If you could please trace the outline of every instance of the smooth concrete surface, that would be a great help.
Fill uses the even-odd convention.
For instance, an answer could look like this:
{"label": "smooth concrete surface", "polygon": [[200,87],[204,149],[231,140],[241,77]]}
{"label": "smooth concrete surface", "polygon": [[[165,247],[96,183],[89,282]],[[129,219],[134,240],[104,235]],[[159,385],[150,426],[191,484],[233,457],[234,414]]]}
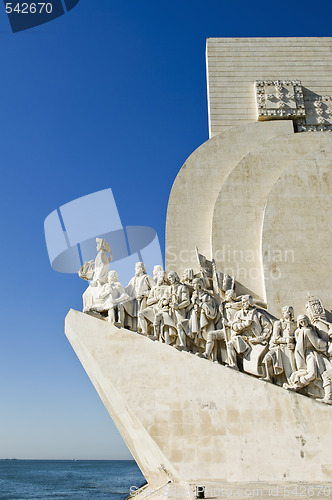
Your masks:
{"label": "smooth concrete surface", "polygon": [[66,318],[66,335],[152,489],[156,489],[169,481],[181,484],[252,482],[326,482],[332,480],[332,457],[331,446],[332,424],[332,407],[249,376],[150,339],[71,309]]}
{"label": "smooth concrete surface", "polygon": [[269,194],[265,207],[262,228],[262,255],[264,271],[266,292],[266,299],[269,305],[269,310],[272,314],[279,315],[281,307],[286,304],[292,304],[296,315],[304,313],[304,305],[308,296],[319,297],[327,310],[332,310],[332,287],[330,270],[332,266],[332,138],[331,145],[323,147],[320,151],[307,155],[286,169],[277,181]]}
{"label": "smooth concrete surface", "polygon": [[[313,269],[310,265],[305,266],[292,259],[292,266],[285,268],[283,277],[289,284],[283,283],[283,291],[288,286],[289,292],[284,298],[280,289],[281,283],[278,279],[280,272],[279,261],[291,260],[289,249],[293,248],[289,232],[285,234],[285,225],[281,221],[283,212],[287,212],[289,223],[292,219],[289,202],[296,196],[299,211],[308,209],[308,196],[296,192],[301,182],[302,168],[298,169],[298,179],[288,177],[287,196],[283,193],[285,185],[274,185],[286,169],[296,161],[303,162],[308,153],[323,149],[332,152],[332,135],[328,133],[303,133],[276,137],[257,147],[241,160],[228,176],[221,188],[215,204],[212,225],[212,254],[220,268],[232,276],[249,290],[254,296],[266,301],[271,312],[273,307],[280,315],[282,305],[289,303],[290,295],[294,298],[291,304],[297,300],[297,293],[303,290],[296,288],[303,277],[306,283],[314,281],[317,268]],[[303,220],[302,224],[292,225],[296,233],[301,232],[300,238],[305,239],[307,247],[307,260],[317,261],[317,255],[325,255],[326,250],[330,254],[328,247],[321,247],[320,252],[310,244],[316,236]],[[317,180],[312,172],[312,181],[307,184],[311,201],[320,200],[327,197],[331,186],[329,181],[323,189],[323,179]],[[265,224],[266,231],[263,240],[262,235],[263,218],[267,200],[271,192],[275,193],[277,189],[283,202],[274,204],[274,217],[269,228],[267,218]],[[332,218],[329,201],[323,206],[321,201],[319,212],[314,211],[313,216],[325,221]],[[266,278],[270,283],[275,297],[279,297],[278,302],[274,303],[270,292],[268,301],[265,288]],[[284,242],[283,248],[274,246],[277,238]],[[262,261],[262,244],[265,257],[265,268]],[[316,227],[323,232],[324,222]],[[319,289],[318,282],[315,291]]]}
{"label": "smooth concrete surface", "polygon": [[[166,246],[165,250],[167,270],[176,270],[181,277],[183,270],[189,267],[197,268],[195,249],[196,245],[200,252],[211,259],[212,223],[214,205],[220,190],[232,170],[251,150],[275,137],[287,134],[294,135],[292,122],[288,121],[273,121],[261,123],[253,123],[236,127],[214,137],[199,147],[186,161],[179,172],[175,180],[171,191],[168,205],[166,227]],[[227,245],[226,239],[222,244]]]}
{"label": "smooth concrete surface", "polygon": [[332,96],[332,37],[303,37],[271,38],[264,38],[208,38],[206,48],[208,99],[209,122],[210,138],[215,135],[232,127],[257,120],[254,85],[255,80],[300,80],[304,88],[310,92],[320,96],[327,95]]}

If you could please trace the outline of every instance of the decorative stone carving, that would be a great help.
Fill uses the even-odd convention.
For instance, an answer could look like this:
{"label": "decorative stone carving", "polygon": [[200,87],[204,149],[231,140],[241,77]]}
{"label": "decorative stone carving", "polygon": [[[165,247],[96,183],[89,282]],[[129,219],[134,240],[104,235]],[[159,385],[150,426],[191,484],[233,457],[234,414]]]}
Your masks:
{"label": "decorative stone carving", "polygon": [[259,367],[260,361],[267,350],[267,346],[272,330],[272,326],[270,321],[266,315],[258,310],[254,305],[253,298],[249,294],[242,297],[242,309],[236,313],[234,321],[232,324],[232,337],[227,343],[227,349],[229,361],[229,366],[238,370],[237,355],[243,358],[244,370],[255,375],[261,375]]}
{"label": "decorative stone carving", "polygon": [[191,294],[193,291],[193,279],[195,278],[195,274],[193,268],[186,268],[188,269],[184,269],[183,273],[182,282],[184,284],[190,288]]}
{"label": "decorative stone carving", "polygon": [[153,279],[157,285],[158,278],[158,274],[161,272],[163,272],[163,267],[160,265],[155,265],[153,269]]}
{"label": "decorative stone carving", "polygon": [[309,298],[309,299],[305,305],[306,310],[311,322],[313,323],[318,320],[320,320],[327,321],[326,314],[325,310],[322,303],[320,299],[314,298]]}
{"label": "decorative stone carving", "polygon": [[170,305],[169,303],[171,317],[176,325],[180,347],[185,349],[187,346],[187,341],[186,339],[188,331],[188,322],[186,316],[186,310],[190,303],[189,295],[187,287],[181,283],[178,276],[176,272],[170,272],[168,275],[168,280],[170,284]]}
{"label": "decorative stone carving", "polygon": [[258,120],[261,121],[275,119],[293,119],[305,117],[306,116],[301,82],[297,80],[255,80],[255,87],[256,101]]}
{"label": "decorative stone carving", "polygon": [[[216,264],[197,252],[197,258],[200,272],[195,274],[194,268],[185,269],[181,283],[177,272],[165,273],[160,266],[155,266],[154,273],[156,281],[146,273],[144,263],[138,262],[135,266],[135,275],[125,289],[119,281],[116,271],[110,271],[105,284],[105,274],[111,258],[106,255],[111,249],[105,240],[97,239],[98,254],[95,261],[86,262],[78,273],[83,279],[92,280],[83,296],[84,311],[122,327],[128,328],[182,350],[186,350],[206,359],[219,362],[290,390],[298,391],[327,404],[332,405],[332,324],[327,319],[327,314],[320,299],[309,297],[304,307],[312,323],[307,316],[301,315],[294,322],[294,309],[290,306],[283,306],[281,319],[277,320],[265,310],[258,308],[264,304],[248,295],[236,296],[235,289],[238,285],[233,278],[216,270]],[[232,287],[225,290],[227,285]]]}
{"label": "decorative stone carving", "polygon": [[273,326],[273,333],[270,340],[269,349],[263,360],[265,367],[265,376],[264,380],[277,383],[279,385],[289,381],[291,375],[296,369],[294,350],[295,348],[295,338],[294,333],[296,329],[296,323],[294,319],[294,311],[292,306],[283,306],[282,311],[283,317],[275,322]]}
{"label": "decorative stone carving", "polygon": [[170,287],[167,287],[164,291],[163,295],[156,305],[154,320],[154,335],[159,341],[164,342],[169,345],[174,344],[176,340],[177,336],[177,329],[174,321],[171,314],[171,298]]}
{"label": "decorative stone carving", "polygon": [[225,293],[225,298],[219,307],[219,318],[217,318],[216,329],[208,333],[207,335],[205,351],[202,356],[208,360],[212,356],[212,361],[217,362],[217,358],[218,354],[216,349],[218,341],[222,341],[223,346],[221,348],[221,360],[228,363],[227,351],[226,347],[227,343],[231,338],[231,327],[235,317],[235,315],[241,307],[241,301],[237,299],[234,289],[228,289]]}
{"label": "decorative stone carving", "polygon": [[255,91],[258,120],[262,121],[280,119],[292,119],[296,123],[296,132],[301,132],[332,131],[332,96],[325,95],[321,96],[314,94],[307,89],[302,88],[301,81],[297,80],[274,80],[257,80],[255,83]]}
{"label": "decorative stone carving", "polygon": [[134,329],[138,328],[141,332],[144,326],[140,324],[140,318],[138,318],[138,314],[140,310],[146,308],[146,300],[148,295],[150,291],[156,284],[152,277],[146,273],[145,266],[143,262],[137,262],[135,265],[135,273],[134,277],[130,280],[126,288],[126,293],[130,296],[132,300],[126,304],[126,307],[125,307],[127,315],[131,318],[132,324],[132,328]]}
{"label": "decorative stone carving", "polygon": [[112,270],[108,273],[108,282],[103,287],[98,299],[102,299],[102,302],[95,305],[93,309],[99,312],[107,311],[108,317],[108,321],[113,323],[120,327],[124,327],[124,317],[125,312],[124,305],[130,298],[125,289],[118,279],[118,275],[116,271]]}
{"label": "decorative stone carving", "polygon": [[146,303],[147,307],[141,309],[138,313],[138,322],[141,327],[141,331],[144,335],[148,335],[148,325],[154,328],[155,335],[158,340],[160,336],[160,323],[158,320],[157,324],[155,320],[159,312],[159,308],[158,304],[164,297],[165,292],[168,288],[166,281],[166,273],[163,271],[159,271],[156,277],[157,279],[157,284],[151,289],[147,298]]}
{"label": "decorative stone carving", "polygon": [[191,299],[192,307],[189,324],[189,328],[191,333],[190,337],[192,338],[194,343],[198,348],[205,349],[205,343],[209,332],[214,330],[214,323],[217,313],[217,305],[215,300],[212,295],[203,289],[203,281],[199,278],[194,278],[192,282],[194,290]]}
{"label": "decorative stone carving", "polygon": [[324,397],[317,400],[328,404],[332,404],[331,390],[332,370],[332,366],[331,362],[327,356],[328,350],[328,342],[320,337],[316,330],[310,323],[309,318],[305,315],[299,315],[297,319],[297,324],[298,328],[295,332],[296,342],[295,352],[296,370],[291,375],[289,384],[284,384],[284,387],[288,389],[298,391],[305,388],[307,394],[315,397],[319,392],[320,387],[323,386],[324,392]]}
{"label": "decorative stone carving", "polygon": [[309,92],[304,94],[304,99],[306,114],[305,118],[300,119],[296,121],[297,125],[297,131],[299,132],[332,131],[332,96],[320,96]]}
{"label": "decorative stone carving", "polygon": [[[112,255],[110,245],[104,240],[100,238],[96,238],[97,248],[98,253],[94,261],[85,262],[78,273],[82,279],[90,281],[89,286],[83,295],[83,311],[87,312],[93,309],[97,305],[102,303],[102,299],[99,297],[102,290],[102,286],[107,283],[107,276],[109,268],[109,264],[112,260]],[[110,257],[106,256],[109,252]]]}

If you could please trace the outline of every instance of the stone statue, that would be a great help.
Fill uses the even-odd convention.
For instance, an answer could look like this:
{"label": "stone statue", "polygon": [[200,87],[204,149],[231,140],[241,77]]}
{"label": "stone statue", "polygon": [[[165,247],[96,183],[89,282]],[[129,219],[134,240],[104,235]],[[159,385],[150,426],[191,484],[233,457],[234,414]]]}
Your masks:
{"label": "stone statue", "polygon": [[[102,285],[107,282],[107,277],[109,268],[109,264],[112,260],[112,255],[110,245],[104,240],[100,238],[96,238],[97,248],[98,253],[94,265],[94,270],[93,279],[90,284],[90,286],[97,286],[98,284]],[[107,256],[107,253],[109,253],[110,257]]]}
{"label": "stone statue", "polygon": [[191,294],[193,291],[193,279],[195,278],[195,274],[193,268],[188,268],[183,270],[182,283],[186,285],[189,289]]}
{"label": "stone statue", "polygon": [[[147,307],[141,309],[138,313],[138,322],[141,328],[141,333],[147,336],[148,332],[148,323],[154,327],[155,327],[155,317],[159,312],[158,308],[158,304],[160,300],[164,297],[165,290],[169,288],[166,282],[166,273],[163,271],[159,271],[157,275],[157,284],[151,289],[147,298],[146,303]],[[157,337],[159,338],[159,334]]]}
{"label": "stone statue", "polygon": [[[225,293],[225,298],[219,306],[219,317],[215,326],[215,330],[208,332],[205,351],[201,356],[209,360],[212,355],[212,361],[217,361],[216,345],[218,340],[223,341],[224,346],[226,346],[231,337],[231,326],[236,313],[241,308],[241,301],[236,300],[236,295],[234,289],[228,289]],[[221,358],[224,363],[228,361],[225,355],[226,351],[224,347],[221,353]]]}
{"label": "stone statue", "polygon": [[322,373],[322,381],[324,393],[324,397],[322,398],[316,398],[317,401],[330,405],[332,405],[332,368],[329,368]]}
{"label": "stone statue", "polygon": [[[196,277],[192,268],[184,269],[182,283],[176,272],[165,273],[160,265],[154,266],[153,278],[147,274],[143,261],[135,264],[135,274],[125,289],[119,281],[116,271],[107,272],[112,256],[109,244],[104,239],[96,238],[98,255],[94,261],[85,262],[79,272],[80,277],[91,282],[83,295],[84,312],[89,312],[118,326],[128,328],[180,349],[191,350],[201,357],[223,363],[232,368],[239,369],[290,390],[298,391],[332,406],[332,324],[327,319],[327,313],[319,299],[309,298],[305,307],[313,323],[304,315],[299,316],[295,323],[293,306],[283,306],[281,319],[277,320],[267,311],[259,308],[263,303],[253,299],[251,295],[236,296],[233,279],[216,271],[214,260],[212,264],[212,279],[203,266],[201,270],[202,277]],[[231,289],[223,290],[226,282],[231,284]],[[212,282],[213,290],[204,288]]]}
{"label": "stone statue", "polygon": [[137,262],[135,265],[135,274],[128,284],[125,290],[129,296],[132,300],[125,304],[125,309],[126,313],[131,320],[131,327],[133,330],[142,329],[142,326],[138,323],[137,319],[139,311],[146,307],[146,299],[150,291],[155,285],[155,283],[153,279],[150,275],[146,274],[145,266],[143,262]]}
{"label": "stone statue", "polygon": [[[89,312],[97,305],[101,303],[100,296],[102,286],[107,283],[107,275],[109,268],[109,264],[112,260],[112,255],[110,245],[104,240],[100,238],[96,238],[97,248],[98,253],[94,261],[85,262],[78,273],[81,278],[90,281],[89,286],[83,295],[83,312]],[[110,257],[106,256],[109,252]]]}
{"label": "stone statue", "polygon": [[155,265],[153,269],[153,279],[156,285],[157,283],[158,277],[158,273],[160,272],[164,272],[163,267],[160,265]]}
{"label": "stone statue", "polygon": [[190,303],[188,288],[180,282],[178,274],[174,271],[169,273],[168,274],[168,280],[170,284],[170,313],[173,320],[176,325],[178,335],[179,343],[179,347],[186,349],[187,345],[186,336],[188,321],[186,318],[186,310]]}
{"label": "stone statue", "polygon": [[167,287],[165,290],[163,295],[156,305],[156,309],[154,321],[154,333],[155,337],[169,345],[173,344],[176,340],[178,334],[176,325],[172,317],[171,312],[171,296],[170,287]]}
{"label": "stone statue", "polygon": [[[244,365],[244,370],[256,375],[260,375],[259,370],[259,364],[263,355],[267,349],[267,345],[272,331],[272,326],[270,321],[265,314],[257,309],[254,304],[253,299],[250,295],[242,295],[242,309],[236,313],[234,321],[232,324],[232,337],[227,343],[227,351],[229,362],[229,366],[238,370],[237,355],[243,358],[243,360],[247,360],[247,366]],[[254,349],[256,345],[259,349]]]}
{"label": "stone statue", "polygon": [[117,271],[111,270],[108,274],[108,283],[104,285],[101,292],[99,296],[100,299],[104,299],[102,303],[95,306],[94,309],[99,312],[106,311],[108,312],[108,321],[113,323],[117,326],[124,327],[124,305],[130,298],[126,292],[123,286],[119,281]]}
{"label": "stone statue", "polygon": [[194,278],[192,282],[194,290],[191,299],[191,307],[192,307],[189,324],[189,329],[191,333],[191,337],[198,348],[205,348],[206,339],[209,332],[214,330],[214,321],[217,315],[217,305],[215,300],[212,295],[203,289],[203,281],[199,278]]}
{"label": "stone statue", "polygon": [[331,391],[331,385],[332,365],[327,356],[328,348],[328,342],[320,337],[306,315],[300,315],[297,319],[297,329],[295,333],[296,342],[295,351],[296,371],[291,375],[289,383],[284,384],[284,388],[297,391],[307,387],[307,394],[316,395],[315,385],[319,387],[322,383],[324,391],[324,398],[319,398],[319,400],[325,403],[332,404]]}
{"label": "stone statue", "polygon": [[295,346],[295,338],[294,334],[297,326],[294,317],[294,310],[292,306],[284,306],[282,309],[282,313],[283,317],[275,322],[273,326],[273,333],[270,340],[269,349],[263,360],[265,368],[265,375],[264,380],[277,383],[280,385],[289,380],[291,375],[296,369],[294,352]]}

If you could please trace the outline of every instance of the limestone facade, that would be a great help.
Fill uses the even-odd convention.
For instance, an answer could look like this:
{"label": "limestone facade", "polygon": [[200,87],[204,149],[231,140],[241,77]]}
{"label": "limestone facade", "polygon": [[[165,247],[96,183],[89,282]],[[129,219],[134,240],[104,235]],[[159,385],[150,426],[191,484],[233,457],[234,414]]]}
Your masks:
{"label": "limestone facade", "polygon": [[332,49],[332,37],[309,38],[305,37],[286,38],[207,38],[206,53],[209,121],[210,138],[228,128],[257,120],[257,109],[255,97],[255,81],[301,81],[302,86],[305,90],[305,97],[310,107],[312,102],[324,96],[332,97],[332,61],[331,57]]}
{"label": "limestone facade", "polygon": [[71,309],[66,318],[66,335],[152,489],[156,489],[169,482],[184,484],[204,484],[215,481],[221,483],[265,481],[270,483],[295,481],[330,482],[332,477],[332,460],[329,437],[332,432],[331,407],[244,374],[196,357],[187,352],[180,352],[171,347]]}
{"label": "limestone facade", "polygon": [[[195,246],[210,259],[215,259],[218,270],[232,275],[238,284],[238,292],[247,293],[267,303],[269,310],[279,318],[282,304],[292,303],[298,315],[308,295],[319,295],[328,308],[332,309],[332,287],[328,271],[332,265],[330,220],[332,216],[329,200],[332,186],[330,179],[332,143],[332,38],[248,38],[239,39],[212,38],[207,40],[207,62],[210,139],[191,155],[180,170],[173,185],[169,200],[166,227],[166,269],[182,270],[195,265]],[[300,256],[300,247],[307,248]],[[325,167],[319,168],[318,158]]]}

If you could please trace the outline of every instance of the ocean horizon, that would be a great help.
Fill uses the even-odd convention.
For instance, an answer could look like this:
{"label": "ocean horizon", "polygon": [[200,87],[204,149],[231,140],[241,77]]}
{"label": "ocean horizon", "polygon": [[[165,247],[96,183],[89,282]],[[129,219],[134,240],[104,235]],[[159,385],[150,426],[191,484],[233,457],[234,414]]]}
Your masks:
{"label": "ocean horizon", "polygon": [[0,460],[0,500],[52,499],[81,500],[90,499],[107,500],[124,500],[129,494],[131,489],[141,487],[146,481],[139,468],[134,460],[94,460],[72,459],[29,459],[5,458]]}

